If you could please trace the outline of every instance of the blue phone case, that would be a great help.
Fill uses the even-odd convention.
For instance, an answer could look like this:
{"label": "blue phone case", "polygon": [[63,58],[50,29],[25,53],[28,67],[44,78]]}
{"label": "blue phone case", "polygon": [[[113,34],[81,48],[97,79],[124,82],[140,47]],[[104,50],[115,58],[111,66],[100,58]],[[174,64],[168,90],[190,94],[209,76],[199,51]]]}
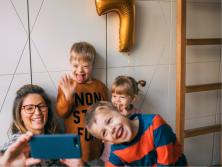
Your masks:
{"label": "blue phone case", "polygon": [[31,148],[31,157],[42,159],[51,159],[76,158],[80,158],[81,156],[80,139],[78,135],[68,134],[54,134],[52,135],[36,135],[32,137],[29,143],[29,144]]}

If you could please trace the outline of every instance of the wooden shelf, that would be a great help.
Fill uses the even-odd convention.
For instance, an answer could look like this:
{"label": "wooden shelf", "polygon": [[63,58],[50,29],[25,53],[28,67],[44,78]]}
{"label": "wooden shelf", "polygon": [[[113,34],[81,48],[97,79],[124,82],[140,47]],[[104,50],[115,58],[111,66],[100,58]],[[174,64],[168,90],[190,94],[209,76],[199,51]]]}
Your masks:
{"label": "wooden shelf", "polygon": [[184,142],[184,138],[183,136],[185,120],[184,121],[185,115],[185,79],[186,73],[185,75],[186,69],[186,56],[185,58],[186,52],[186,4],[186,0],[177,0],[177,13],[176,18],[177,22],[176,24],[177,28],[176,37],[176,83],[176,133],[178,140],[182,145],[182,147]]}
{"label": "wooden shelf", "polygon": [[[186,23],[187,17],[187,0],[177,0],[176,7],[177,12],[176,19],[176,134],[179,142],[184,146],[184,137],[188,137],[200,135],[217,131],[221,130],[221,125],[216,125],[199,128],[193,129],[185,130],[185,107],[186,93],[206,91],[215,90],[221,89],[222,85],[221,83],[214,83],[198,85],[186,85],[186,51],[187,47],[192,46],[199,46],[214,45],[219,48],[222,43],[222,39],[219,35],[217,38],[188,38],[186,35],[187,21]],[[218,2],[218,0],[196,0],[201,2],[204,1],[211,2],[213,1]]]}
{"label": "wooden shelf", "polygon": [[209,126],[198,128],[186,130],[184,132],[184,136],[185,138],[197,136],[210,133],[221,131],[221,125],[219,124],[215,125]]}
{"label": "wooden shelf", "polygon": [[205,39],[186,39],[186,45],[220,45],[222,40],[221,38],[209,38]]}
{"label": "wooden shelf", "polygon": [[198,92],[205,91],[213,90],[217,90],[222,88],[222,83],[212,83],[210,84],[195,85],[192,85],[186,86],[186,93]]}

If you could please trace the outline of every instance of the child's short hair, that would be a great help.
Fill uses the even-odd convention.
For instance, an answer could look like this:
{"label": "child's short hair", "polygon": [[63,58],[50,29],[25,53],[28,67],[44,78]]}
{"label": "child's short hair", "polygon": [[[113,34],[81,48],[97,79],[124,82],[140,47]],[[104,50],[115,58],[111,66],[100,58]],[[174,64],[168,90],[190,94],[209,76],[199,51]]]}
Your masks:
{"label": "child's short hair", "polygon": [[122,94],[128,95],[132,97],[136,95],[138,95],[139,91],[138,84],[139,84],[143,87],[146,85],[146,81],[143,80],[139,80],[138,82],[133,78],[129,76],[118,76],[114,81],[112,84],[111,88],[111,92],[113,93]]}
{"label": "child's short hair", "polygon": [[[100,112],[105,112],[116,111],[116,109],[112,104],[111,102],[105,101],[100,101],[90,106],[87,110],[85,118],[85,123],[86,127],[91,127],[92,125],[95,120],[95,116]],[[103,109],[108,109],[108,111],[106,110]]]}
{"label": "child's short hair", "polygon": [[[81,60],[89,62],[91,62],[93,65],[94,61],[94,60],[96,56],[96,51],[94,47],[90,43],[86,42],[78,42],[73,44],[70,50],[70,62],[72,62],[74,60]],[[73,55],[72,52],[77,53]]]}

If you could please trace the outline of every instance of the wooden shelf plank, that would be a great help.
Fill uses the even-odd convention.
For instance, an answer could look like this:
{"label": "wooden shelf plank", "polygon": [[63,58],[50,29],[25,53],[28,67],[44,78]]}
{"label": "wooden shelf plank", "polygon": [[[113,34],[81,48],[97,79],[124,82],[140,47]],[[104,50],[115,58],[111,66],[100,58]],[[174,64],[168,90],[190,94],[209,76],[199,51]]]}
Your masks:
{"label": "wooden shelf plank", "polygon": [[197,136],[210,133],[221,131],[221,125],[219,124],[215,125],[214,125],[198,128],[186,130],[184,132],[184,136],[185,138]]}
{"label": "wooden shelf plank", "polygon": [[205,84],[197,85],[192,85],[186,86],[186,93],[198,92],[205,91],[213,90],[217,90],[222,88],[222,83],[213,83],[209,84]]}
{"label": "wooden shelf plank", "polygon": [[221,38],[208,38],[204,39],[186,39],[186,45],[220,45],[222,40]]}
{"label": "wooden shelf plank", "polygon": [[176,129],[176,133],[178,140],[182,145],[183,147],[184,143],[184,138],[183,136],[184,128],[185,108],[185,77],[186,65],[185,61],[186,49],[186,0],[177,0],[177,7],[176,26],[176,82]]}

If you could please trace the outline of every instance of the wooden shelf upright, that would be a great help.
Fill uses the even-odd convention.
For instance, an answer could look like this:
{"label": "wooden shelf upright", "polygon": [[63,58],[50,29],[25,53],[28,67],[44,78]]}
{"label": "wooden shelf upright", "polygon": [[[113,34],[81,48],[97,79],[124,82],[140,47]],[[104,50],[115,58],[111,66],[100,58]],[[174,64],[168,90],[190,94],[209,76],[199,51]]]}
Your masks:
{"label": "wooden shelf upright", "polygon": [[186,39],[186,2],[187,4],[186,0],[176,0],[177,4],[176,31],[176,134],[179,141],[182,145],[183,147],[184,143],[184,138],[196,136],[214,132],[221,131],[221,125],[219,124],[203,127],[192,129],[185,130],[185,99],[186,93],[190,93],[203,91],[207,91],[221,89],[222,85],[221,83],[214,83],[198,85],[188,85],[186,86],[186,46],[193,45],[221,45],[221,39],[219,38],[196,39]]}

